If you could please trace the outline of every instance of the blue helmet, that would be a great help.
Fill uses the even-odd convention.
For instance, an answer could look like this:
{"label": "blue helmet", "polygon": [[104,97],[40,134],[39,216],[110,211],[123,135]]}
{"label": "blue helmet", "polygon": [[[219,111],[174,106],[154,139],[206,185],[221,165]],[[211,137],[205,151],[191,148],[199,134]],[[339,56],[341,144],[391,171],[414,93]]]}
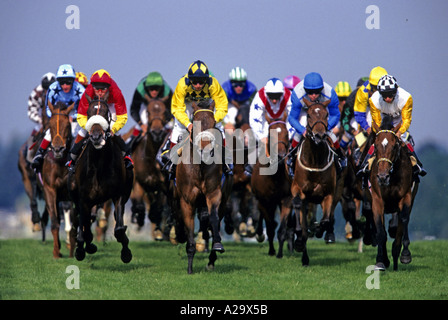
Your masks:
{"label": "blue helmet", "polygon": [[323,79],[322,78],[320,74],[315,72],[311,72],[306,75],[304,79],[304,89],[308,89],[311,90],[316,89],[320,89],[324,87]]}
{"label": "blue helmet", "polygon": [[60,66],[59,67],[57,71],[56,76],[57,79],[62,78],[73,78],[73,81],[76,77],[76,73],[72,66],[69,64],[64,64]]}

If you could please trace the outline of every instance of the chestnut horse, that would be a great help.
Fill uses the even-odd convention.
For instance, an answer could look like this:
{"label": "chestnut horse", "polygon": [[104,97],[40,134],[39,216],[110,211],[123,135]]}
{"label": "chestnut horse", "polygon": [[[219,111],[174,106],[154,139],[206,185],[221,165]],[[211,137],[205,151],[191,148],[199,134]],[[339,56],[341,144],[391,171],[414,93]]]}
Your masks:
{"label": "chestnut horse", "polygon": [[112,199],[114,206],[114,215],[116,223],[113,236],[122,244],[121,259],[125,264],[132,260],[132,254],[128,246],[129,240],[126,235],[127,227],[124,222],[125,205],[130,196],[133,180],[133,170],[125,168],[122,151],[120,147],[121,137],[111,134],[111,116],[106,98],[102,100],[91,100],[88,107],[86,129],[90,133],[87,142],[77,160],[75,166],[75,173],[69,175],[69,187],[79,221],[79,225],[77,237],[77,246],[75,254],[76,259],[80,261],[85,258],[85,253],[94,254],[98,248],[92,243],[93,237],[91,230],[91,211],[94,206]]}
{"label": "chestnut horse", "polygon": [[[52,139],[50,147],[44,158],[42,169],[38,174],[39,178],[38,183],[41,187],[43,191],[43,197],[45,201],[45,207],[48,212],[51,223],[51,232],[53,236],[53,258],[61,258],[59,232],[61,215],[59,212],[59,206],[62,205],[70,211],[71,205],[70,198],[68,193],[67,182],[68,171],[65,165],[72,142],[71,123],[68,116],[74,107],[74,103],[67,107],[65,103],[59,102],[54,106],[48,100],[48,106],[52,114],[49,120],[49,126]],[[71,229],[69,232],[70,246],[70,257],[73,257],[74,233]],[[66,217],[66,224],[71,222]],[[68,200],[69,204],[65,204]]]}
{"label": "chestnut horse", "polygon": [[316,228],[316,237],[322,237],[324,231],[331,231],[333,224],[332,222],[335,205],[335,197],[337,178],[334,160],[334,154],[328,142],[327,132],[328,120],[328,112],[326,108],[330,101],[329,100],[323,103],[313,103],[304,98],[304,101],[307,107],[307,120],[306,135],[299,146],[297,158],[295,166],[295,173],[291,188],[291,192],[295,202],[297,201],[296,196],[300,201],[300,216],[296,215],[296,232],[297,238],[295,244],[295,249],[300,252],[303,252],[302,259],[302,265],[309,265],[309,260],[306,247],[308,235],[307,216],[309,203],[320,204],[323,212],[323,216]]}
{"label": "chestnut horse", "polygon": [[[410,239],[409,241],[408,226],[413,203],[418,189],[418,183],[413,183],[412,168],[412,164],[407,149],[397,135],[401,123],[394,127],[392,123],[392,118],[388,116],[383,116],[382,123],[380,128],[372,121],[372,128],[377,133],[374,141],[375,153],[375,158],[372,164],[370,176],[372,199],[372,208],[378,246],[375,269],[383,271],[390,265],[386,248],[387,237],[384,220],[384,214],[398,212],[398,226],[392,246],[393,268],[396,271],[398,267],[398,258],[400,258],[401,263],[406,264],[410,263],[412,259],[409,249]],[[403,251],[401,251],[403,245]]]}
{"label": "chestnut horse", "polygon": [[155,224],[155,233],[160,235],[154,238],[157,240],[162,240],[162,236],[161,232],[162,214],[164,212],[167,202],[166,196],[168,188],[165,177],[162,173],[160,165],[156,160],[156,155],[161,145],[168,133],[165,126],[168,121],[166,118],[166,107],[165,102],[168,97],[164,99],[150,99],[146,108],[148,123],[147,128],[143,129],[142,137],[138,142],[133,152],[134,166],[134,174],[135,176],[133,190],[131,194],[132,207],[131,208],[133,214],[134,215],[140,228],[144,225],[146,206],[145,196],[147,197],[149,204],[148,218]]}
{"label": "chestnut horse", "polygon": [[[221,161],[222,140],[222,133],[215,128],[216,123],[214,117],[214,102],[205,100],[196,105],[193,101],[193,128],[188,139],[178,145],[177,153],[181,158],[176,168],[176,177],[174,189],[173,208],[176,215],[176,233],[177,241],[181,243],[187,242],[186,249],[188,260],[188,274],[193,273],[193,260],[196,250],[194,235],[196,209],[200,214],[200,228],[204,235],[208,235],[208,229],[211,228],[212,234],[212,246],[209,258],[208,268],[212,269],[217,258],[216,252],[224,252],[224,248],[221,242],[220,229],[220,223],[225,213],[227,200],[232,182],[232,176],[224,178]],[[177,152],[174,148],[170,152]]]}
{"label": "chestnut horse", "polygon": [[264,219],[266,223],[266,228],[269,245],[269,255],[275,255],[274,243],[275,232],[277,225],[275,218],[277,208],[280,208],[280,225],[277,235],[279,242],[279,250],[276,257],[280,259],[283,255],[283,247],[286,236],[287,220],[292,210],[291,183],[288,173],[285,159],[287,156],[289,148],[289,136],[287,126],[285,121],[289,113],[284,112],[283,117],[278,119],[272,119],[266,116],[269,127],[268,139],[266,149],[266,157],[268,161],[261,160],[259,156],[253,170],[251,184],[252,190],[258,202],[258,207],[261,216],[258,222],[257,233],[259,236],[262,231],[262,220]]}

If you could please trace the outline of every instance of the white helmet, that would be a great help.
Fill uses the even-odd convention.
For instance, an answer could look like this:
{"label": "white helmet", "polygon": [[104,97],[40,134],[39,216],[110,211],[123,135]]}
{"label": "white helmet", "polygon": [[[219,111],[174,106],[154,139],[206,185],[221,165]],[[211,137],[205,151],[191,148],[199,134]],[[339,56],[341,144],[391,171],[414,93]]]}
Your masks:
{"label": "white helmet", "polygon": [[272,78],[268,80],[264,88],[266,93],[284,93],[284,86],[281,80],[277,78]]}

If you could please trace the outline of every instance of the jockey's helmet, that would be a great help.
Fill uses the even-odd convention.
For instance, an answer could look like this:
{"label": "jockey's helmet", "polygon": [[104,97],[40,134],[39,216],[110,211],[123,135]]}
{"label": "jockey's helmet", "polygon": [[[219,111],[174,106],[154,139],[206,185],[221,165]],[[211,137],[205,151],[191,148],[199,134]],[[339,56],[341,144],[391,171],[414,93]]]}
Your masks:
{"label": "jockey's helmet", "polygon": [[311,72],[306,75],[304,79],[304,89],[307,90],[311,90],[322,89],[324,86],[323,80],[320,74],[315,72]]}
{"label": "jockey's helmet", "polygon": [[397,81],[394,76],[388,75],[384,75],[386,76],[381,77],[378,83],[377,88],[380,93],[380,94],[385,93],[394,93],[398,90],[398,85]]}
{"label": "jockey's helmet", "polygon": [[145,84],[144,82],[145,87],[158,86],[160,87],[163,86],[163,79],[160,73],[158,72],[153,72],[149,73],[145,80]]}
{"label": "jockey's helmet", "polygon": [[351,91],[351,87],[349,83],[345,81],[341,81],[336,84],[335,88],[334,88],[336,93],[339,98],[347,98],[350,94],[352,90]]}
{"label": "jockey's helmet", "polygon": [[96,71],[92,74],[90,81],[92,85],[92,86],[100,88],[107,88],[112,84],[112,80],[110,75],[105,69],[101,69]]}
{"label": "jockey's helmet", "polygon": [[267,97],[271,100],[276,99],[278,100],[283,96],[284,92],[284,88],[283,84],[281,80],[277,78],[272,78],[267,81],[267,82],[264,88],[265,93]]}
{"label": "jockey's helmet", "polygon": [[387,71],[383,68],[379,66],[377,66],[371,70],[369,77],[369,81],[372,86],[377,86],[378,84],[379,79],[383,76],[387,74]]}
{"label": "jockey's helmet", "polygon": [[290,89],[288,90],[293,90],[296,85],[301,81],[300,78],[294,75],[290,75],[286,77],[285,77],[283,81],[284,87]]}
{"label": "jockey's helmet", "polygon": [[247,74],[245,70],[243,68],[239,67],[234,67],[229,74],[229,77],[230,81],[240,82],[248,80],[247,79]]}
{"label": "jockey's helmet", "polygon": [[207,65],[203,62],[201,60],[197,60],[190,65],[188,72],[188,77],[190,80],[194,79],[198,81],[204,80],[204,82],[209,79],[209,71]]}
{"label": "jockey's helmet", "polygon": [[74,68],[69,64],[64,64],[60,66],[59,67],[56,74],[56,79],[65,78],[72,78],[73,80],[76,78],[76,74]]}
{"label": "jockey's helmet", "polygon": [[46,90],[48,90],[49,86],[54,82],[56,81],[55,74],[54,74],[50,72],[45,74],[44,74],[42,78],[41,83],[42,87]]}

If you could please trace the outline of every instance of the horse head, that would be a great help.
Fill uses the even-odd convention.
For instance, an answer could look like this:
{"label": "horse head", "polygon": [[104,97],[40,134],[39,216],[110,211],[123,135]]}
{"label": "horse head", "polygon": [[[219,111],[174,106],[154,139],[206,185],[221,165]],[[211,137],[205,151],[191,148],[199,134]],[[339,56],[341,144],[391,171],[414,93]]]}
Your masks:
{"label": "horse head", "polygon": [[215,101],[206,100],[200,101],[197,105],[193,101],[192,105],[193,109],[193,128],[190,135],[190,138],[193,144],[194,150],[197,150],[201,156],[201,160],[205,160],[202,158],[208,154],[213,157],[214,149],[217,143],[217,139],[222,134],[215,128],[216,122],[214,117],[214,113]]}
{"label": "horse head", "polygon": [[284,112],[282,118],[275,119],[269,118],[266,113],[265,117],[269,125],[268,136],[268,140],[267,151],[270,156],[271,154],[271,147],[275,147],[277,155],[279,160],[285,158],[288,152],[289,146],[289,135],[286,123],[287,117],[288,116],[287,112]]}
{"label": "horse head", "polygon": [[89,134],[89,138],[93,145],[97,149],[101,149],[106,143],[107,135],[110,131],[111,116],[109,108],[107,102],[107,94],[104,98],[98,99],[96,97],[93,99],[88,98],[89,104],[87,115],[88,119],[85,128]]}
{"label": "horse head", "polygon": [[307,134],[315,144],[319,144],[326,141],[327,136],[328,124],[328,114],[327,107],[330,102],[330,99],[322,103],[316,102],[312,102],[303,97],[304,102],[307,107],[307,128],[306,130]]}
{"label": "horse head", "polygon": [[157,143],[161,143],[164,137],[165,130],[165,126],[167,122],[166,115],[166,103],[169,97],[168,96],[162,99],[149,99],[146,109],[147,116],[148,122],[148,127],[147,132],[151,134],[153,141]]}
{"label": "horse head", "polygon": [[67,145],[71,138],[71,125],[69,117],[69,113],[74,109],[74,103],[67,107],[65,103],[61,102],[57,102],[54,107],[50,101],[48,101],[48,106],[53,116],[49,120],[49,124],[51,136],[52,136],[51,147],[53,151],[54,157],[58,159],[62,158],[64,154],[67,149]]}
{"label": "horse head", "polygon": [[396,135],[401,126],[401,122],[394,126],[391,116],[385,115],[382,120],[380,129],[373,120],[372,125],[373,129],[376,134],[374,144],[377,166],[377,180],[380,186],[388,186],[390,182],[390,175],[393,170],[394,163],[398,159],[400,152],[400,138]]}

